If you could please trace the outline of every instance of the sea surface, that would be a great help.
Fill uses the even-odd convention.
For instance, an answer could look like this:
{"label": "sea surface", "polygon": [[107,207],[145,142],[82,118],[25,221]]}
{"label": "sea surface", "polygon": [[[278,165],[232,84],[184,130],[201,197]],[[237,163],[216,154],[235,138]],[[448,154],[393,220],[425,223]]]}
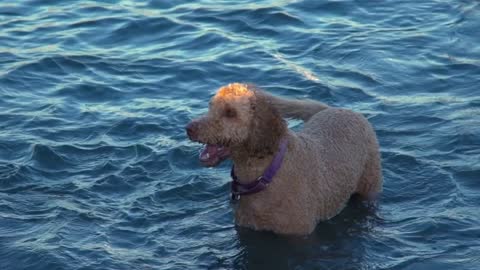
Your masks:
{"label": "sea surface", "polygon": [[[292,1],[218,0],[186,1],[145,1],[1,0],[0,7],[0,270],[105,269],[428,269],[480,269],[480,2],[473,0]],[[310,98],[363,113],[375,127],[381,146],[385,189],[375,208],[353,200],[337,217],[319,224],[314,233],[306,237],[282,236],[235,227],[229,196],[229,161],[214,169],[200,167],[197,157],[201,146],[188,140],[183,129],[190,120],[206,112],[208,101],[220,86],[236,81],[253,83],[274,94],[294,98]],[[302,123],[292,121],[289,126],[299,129]]]}

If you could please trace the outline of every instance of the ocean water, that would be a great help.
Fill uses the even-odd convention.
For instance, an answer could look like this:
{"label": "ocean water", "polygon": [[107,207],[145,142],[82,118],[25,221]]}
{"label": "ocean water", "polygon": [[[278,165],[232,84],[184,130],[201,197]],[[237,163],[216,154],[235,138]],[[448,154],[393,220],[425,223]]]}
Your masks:
{"label": "ocean water", "polygon": [[[480,2],[471,0],[297,1],[212,0],[192,1],[89,1],[55,0],[9,1],[1,0],[0,9],[0,270],[25,269],[464,269],[480,269]],[[236,228],[229,199],[229,163],[213,169],[201,167],[197,159],[200,145],[188,141],[183,128],[188,122],[206,111],[208,101],[218,87],[234,81],[251,82],[274,94],[295,98],[311,98],[364,113],[375,127],[381,146],[385,189],[375,209],[353,200],[336,218],[319,224],[313,235],[302,237],[284,236]]]}

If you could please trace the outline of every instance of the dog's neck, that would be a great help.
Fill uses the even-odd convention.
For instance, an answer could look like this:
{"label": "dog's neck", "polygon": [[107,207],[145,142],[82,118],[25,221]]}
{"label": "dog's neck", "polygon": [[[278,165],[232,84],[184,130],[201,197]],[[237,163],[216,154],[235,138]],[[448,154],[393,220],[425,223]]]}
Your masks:
{"label": "dog's neck", "polygon": [[[234,164],[235,172],[238,182],[245,184],[256,180],[260,176],[262,176],[265,172],[271,165],[276,156],[280,150],[281,141],[283,142],[285,148],[287,138],[284,138],[284,140],[279,140],[273,144],[275,150],[269,151],[260,151],[265,154],[259,155],[253,155],[244,148],[240,147],[233,148],[231,154],[232,159]],[[283,149],[283,153],[280,153],[283,160],[284,150]]]}
{"label": "dog's neck", "polygon": [[255,100],[252,119],[255,119],[250,124],[250,130],[249,135],[244,142],[231,148],[231,155],[235,169],[235,173],[240,183],[247,183],[253,181],[263,174],[272,161],[279,148],[281,140],[289,133],[287,125],[285,121],[276,109],[270,103],[265,95],[258,92],[255,96]]}
{"label": "dog's neck", "polygon": [[256,179],[263,174],[272,161],[274,154],[260,157],[256,156],[250,156],[246,153],[241,153],[244,151],[232,151],[232,158],[235,169],[235,173],[238,178],[238,181],[245,184],[251,182]]}

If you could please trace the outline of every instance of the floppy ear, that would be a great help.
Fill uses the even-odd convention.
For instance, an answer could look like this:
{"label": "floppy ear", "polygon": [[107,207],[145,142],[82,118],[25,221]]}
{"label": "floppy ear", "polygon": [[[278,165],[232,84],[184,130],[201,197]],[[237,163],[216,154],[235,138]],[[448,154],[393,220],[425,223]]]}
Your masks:
{"label": "floppy ear", "polygon": [[250,124],[249,133],[245,146],[249,156],[262,157],[274,154],[277,150],[281,138],[285,135],[287,128],[286,123],[277,110],[269,101],[266,96],[256,90],[250,99],[252,114],[252,120]]}

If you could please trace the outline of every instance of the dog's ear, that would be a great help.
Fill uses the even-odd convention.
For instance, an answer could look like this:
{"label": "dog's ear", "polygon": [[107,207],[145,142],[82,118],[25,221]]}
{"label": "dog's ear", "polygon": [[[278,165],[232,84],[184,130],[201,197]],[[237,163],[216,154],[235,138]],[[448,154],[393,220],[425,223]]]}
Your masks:
{"label": "dog's ear", "polygon": [[249,156],[262,157],[274,154],[277,150],[281,138],[285,135],[287,128],[285,121],[277,110],[269,101],[267,97],[260,92],[256,91],[256,93],[251,97],[250,104],[250,109],[252,113],[252,119],[249,130],[249,134],[245,144],[245,147],[248,152]]}

